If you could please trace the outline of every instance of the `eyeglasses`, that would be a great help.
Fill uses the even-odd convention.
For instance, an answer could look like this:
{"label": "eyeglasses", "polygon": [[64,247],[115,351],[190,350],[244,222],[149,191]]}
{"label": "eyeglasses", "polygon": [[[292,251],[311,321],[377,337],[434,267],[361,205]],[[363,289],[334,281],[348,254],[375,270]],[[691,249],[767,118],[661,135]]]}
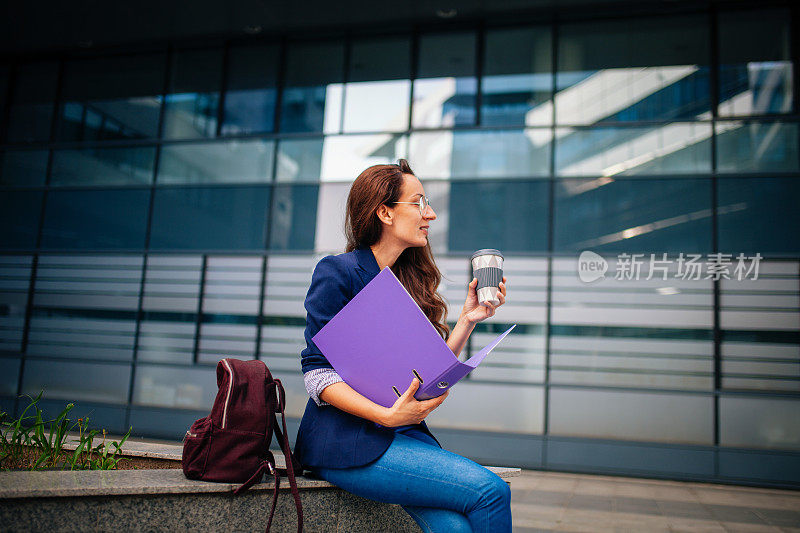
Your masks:
{"label": "eyeglasses", "polygon": [[427,209],[430,205],[428,198],[422,195],[417,202],[392,202],[395,204],[410,204],[417,205],[421,214],[423,217]]}

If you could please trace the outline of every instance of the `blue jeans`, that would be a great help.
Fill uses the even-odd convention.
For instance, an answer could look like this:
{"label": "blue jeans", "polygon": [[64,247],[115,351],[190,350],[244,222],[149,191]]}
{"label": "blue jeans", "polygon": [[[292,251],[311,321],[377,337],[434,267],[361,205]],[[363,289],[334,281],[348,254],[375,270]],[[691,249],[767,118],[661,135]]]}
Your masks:
{"label": "blue jeans", "polygon": [[500,477],[475,462],[442,449],[435,445],[397,432],[392,444],[377,460],[365,466],[345,469],[316,469],[315,473],[320,477],[349,492],[372,500],[401,505],[425,532],[487,532],[498,533],[511,532],[510,487]]}

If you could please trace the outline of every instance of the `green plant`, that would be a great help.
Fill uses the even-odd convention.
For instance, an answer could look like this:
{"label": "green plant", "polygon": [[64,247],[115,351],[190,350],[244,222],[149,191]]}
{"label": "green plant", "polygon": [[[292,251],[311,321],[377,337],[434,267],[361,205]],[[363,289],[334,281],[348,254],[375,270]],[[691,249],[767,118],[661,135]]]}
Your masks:
{"label": "green plant", "polygon": [[[33,470],[39,466],[48,467],[57,467],[66,441],[68,432],[74,429],[77,423],[72,424],[67,416],[74,407],[72,403],[67,404],[54,420],[44,421],[42,417],[42,412],[36,404],[41,396],[41,392],[34,403],[36,412],[32,432],[30,445],[38,450],[39,456],[33,466]],[[45,426],[49,424],[49,433],[45,436]]]}
{"label": "green plant", "polygon": [[87,465],[87,456],[92,452],[92,442],[98,430],[88,430],[88,419],[85,424],[83,419],[79,418],[77,423],[79,435],[79,440],[78,445],[71,455],[66,458],[71,470],[80,469],[85,469]]}
{"label": "green plant", "polygon": [[[119,442],[113,441],[110,445],[106,444],[106,431],[102,430],[103,442],[93,447],[94,438],[99,434],[98,430],[89,429],[88,419],[80,418],[74,422],[67,417],[74,407],[72,403],[67,404],[55,419],[44,420],[38,404],[44,392],[40,392],[35,398],[28,397],[31,401],[18,419],[10,419],[7,413],[0,411],[0,468],[23,467],[33,470],[41,468],[67,467],[71,470],[90,469],[113,470],[122,459],[119,455],[122,451],[122,446],[131,434],[132,426]],[[77,428],[78,432],[78,441],[75,450],[69,452],[64,448],[69,433]]]}
{"label": "green plant", "polygon": [[42,391],[29,404],[18,419],[7,421],[8,415],[6,412],[0,412],[0,464],[16,463],[21,461],[30,443],[32,426],[25,423],[27,421],[36,418],[27,414],[31,408],[35,408],[38,416],[40,413],[37,404],[42,395]]}
{"label": "green plant", "polygon": [[122,450],[122,444],[129,438],[132,426],[119,442],[113,440],[110,445],[114,447],[113,452],[109,452],[109,446],[105,445],[106,433],[103,429],[103,443],[92,451],[99,456],[95,459],[89,459],[90,468],[94,470],[104,470],[115,469],[118,463],[122,458],[117,456]]}

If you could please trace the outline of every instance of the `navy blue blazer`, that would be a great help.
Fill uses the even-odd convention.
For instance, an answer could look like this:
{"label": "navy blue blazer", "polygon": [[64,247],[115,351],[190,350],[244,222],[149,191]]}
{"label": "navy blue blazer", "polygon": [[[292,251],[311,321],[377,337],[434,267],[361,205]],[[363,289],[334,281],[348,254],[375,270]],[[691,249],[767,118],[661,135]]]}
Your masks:
{"label": "navy blue blazer", "polygon": [[[347,468],[365,465],[380,457],[392,442],[396,431],[411,435],[421,432],[438,443],[424,423],[394,428],[386,428],[366,419],[352,415],[330,405],[319,406],[309,398],[298,432],[295,447],[296,457],[306,469],[321,468]],[[332,366],[313,342],[311,338],[368,283],[379,273],[379,267],[370,247],[361,247],[351,252],[335,256],[326,256],[316,265],[304,305],[307,312],[305,335],[307,346],[301,353],[302,372]]]}

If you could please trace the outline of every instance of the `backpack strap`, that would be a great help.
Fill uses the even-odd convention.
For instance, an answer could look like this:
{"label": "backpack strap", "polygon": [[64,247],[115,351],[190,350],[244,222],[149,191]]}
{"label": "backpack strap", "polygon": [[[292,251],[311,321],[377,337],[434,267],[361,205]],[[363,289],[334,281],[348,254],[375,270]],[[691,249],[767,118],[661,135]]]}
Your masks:
{"label": "backpack strap", "polygon": [[[275,413],[273,411],[271,423],[276,437],[286,459],[286,468],[291,490],[295,503],[298,521],[298,533],[302,533],[303,523],[303,515],[300,497],[295,478],[295,470],[300,470],[299,464],[293,456],[288,442],[285,418],[285,392],[279,379],[274,379],[278,398],[277,407],[281,411],[282,432]],[[262,462],[254,474],[243,484],[234,491],[234,495],[240,494],[261,480],[266,471],[273,475],[275,481],[272,504],[266,531],[269,532],[278,498],[280,479],[280,472],[274,465],[274,459],[269,449],[269,442],[266,442],[269,459]]]}
{"label": "backpack strap", "polygon": [[276,438],[284,454],[289,481],[296,508],[298,521],[298,533],[302,533],[303,519],[303,515],[302,506],[295,478],[295,469],[301,472],[300,465],[292,455],[287,436],[287,430],[284,411],[285,407],[285,392],[280,380],[275,379],[278,396],[278,408],[281,414],[282,432],[278,423],[277,418],[275,413],[273,413],[273,421]]}
{"label": "backpack strap", "polygon": [[280,481],[280,474],[271,461],[263,461],[256,472],[242,485],[234,491],[234,496],[241,492],[245,491],[253,485],[259,482],[264,474],[268,471],[274,476],[274,489],[272,503],[267,526],[266,531],[268,533],[270,529],[274,514],[278,498]]}
{"label": "backpack strap", "polygon": [[268,523],[266,527],[266,533],[269,533],[271,526],[277,502],[279,493],[280,475],[277,471],[277,469],[273,468],[272,471],[275,481],[273,497]]}
{"label": "backpack strap", "polygon": [[267,454],[268,455],[267,459],[262,462],[252,476],[238,488],[234,490],[234,495],[238,495],[240,493],[248,490],[253,485],[260,482],[262,476],[268,472],[273,475],[279,474],[275,466],[275,462],[272,453],[268,451]]}

